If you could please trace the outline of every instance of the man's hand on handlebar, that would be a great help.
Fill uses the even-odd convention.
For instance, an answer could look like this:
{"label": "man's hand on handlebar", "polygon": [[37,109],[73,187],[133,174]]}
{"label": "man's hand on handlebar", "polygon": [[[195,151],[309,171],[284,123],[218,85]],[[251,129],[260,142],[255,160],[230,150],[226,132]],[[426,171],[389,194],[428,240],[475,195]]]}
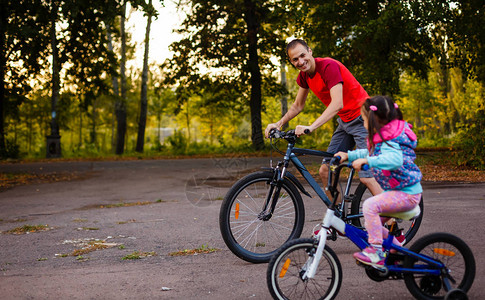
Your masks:
{"label": "man's hand on handlebar", "polygon": [[265,130],[265,137],[268,138],[269,138],[271,130],[273,129],[277,129],[279,128],[277,124],[278,123],[270,123],[272,124],[268,124]]}
{"label": "man's hand on handlebar", "polygon": [[311,133],[311,129],[310,126],[297,125],[295,129],[295,133],[299,138],[302,134],[303,135]]}

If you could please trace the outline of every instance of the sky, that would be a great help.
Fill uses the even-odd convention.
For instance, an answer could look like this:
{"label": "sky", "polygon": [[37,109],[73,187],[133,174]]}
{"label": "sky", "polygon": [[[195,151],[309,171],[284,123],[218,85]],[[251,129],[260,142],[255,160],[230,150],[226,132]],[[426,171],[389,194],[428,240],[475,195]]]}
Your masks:
{"label": "sky", "polygon": [[[159,0],[154,0],[153,4],[159,13],[158,19],[152,19],[150,34],[149,63],[162,63],[165,59],[173,57],[168,48],[171,43],[180,39],[178,35],[172,32],[172,30],[180,25],[184,18],[182,13],[177,11],[175,3],[171,0],[165,0],[165,5],[163,8]],[[137,67],[141,69],[143,64],[144,42],[147,20],[140,11],[132,11],[128,19],[127,29],[132,35],[132,41],[137,43],[136,53],[135,51],[136,59],[134,63]]]}

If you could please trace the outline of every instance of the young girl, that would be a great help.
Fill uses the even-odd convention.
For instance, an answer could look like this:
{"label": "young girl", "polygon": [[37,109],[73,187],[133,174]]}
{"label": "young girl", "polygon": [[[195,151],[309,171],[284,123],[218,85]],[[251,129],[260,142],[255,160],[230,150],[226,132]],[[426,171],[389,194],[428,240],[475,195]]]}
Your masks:
{"label": "young girl", "polygon": [[[417,137],[412,131],[410,125],[402,120],[402,114],[397,105],[387,96],[376,96],[366,100],[361,109],[361,114],[364,120],[364,125],[368,131],[368,149],[360,149],[346,153],[341,151],[334,155],[341,157],[341,161],[349,160],[357,171],[361,169],[364,164],[368,164],[384,192],[368,199],[364,202],[363,209],[366,229],[368,233],[368,241],[370,245],[361,252],[354,253],[354,258],[365,264],[378,267],[384,265],[385,253],[382,248],[383,238],[387,238],[388,232],[383,226],[379,213],[389,213],[407,211],[413,209],[420,202],[422,190],[420,182],[422,175],[419,169],[414,162],[416,156],[413,149],[417,146]],[[393,243],[400,244],[395,238]]]}

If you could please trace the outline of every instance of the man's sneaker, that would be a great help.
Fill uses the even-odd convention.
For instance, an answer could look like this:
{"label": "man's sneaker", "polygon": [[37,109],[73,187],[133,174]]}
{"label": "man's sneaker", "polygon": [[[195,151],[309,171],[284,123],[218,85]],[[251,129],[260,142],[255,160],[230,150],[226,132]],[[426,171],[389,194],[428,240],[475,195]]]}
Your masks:
{"label": "man's sneaker", "polygon": [[373,266],[379,268],[384,268],[384,264],[385,260],[386,257],[384,252],[382,251],[369,246],[365,248],[362,252],[357,252],[353,254],[353,257],[360,262],[367,265]]}

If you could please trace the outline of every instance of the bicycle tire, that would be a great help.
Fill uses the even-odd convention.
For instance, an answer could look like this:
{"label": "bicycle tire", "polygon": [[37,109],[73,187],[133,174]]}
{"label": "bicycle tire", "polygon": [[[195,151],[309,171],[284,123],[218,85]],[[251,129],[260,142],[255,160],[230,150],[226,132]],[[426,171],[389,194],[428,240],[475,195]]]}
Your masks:
{"label": "bicycle tire", "polygon": [[267,263],[280,247],[287,241],[299,237],[303,229],[305,216],[304,205],[300,193],[293,183],[285,179],[283,180],[279,199],[271,219],[265,221],[257,217],[262,210],[273,176],[273,171],[262,171],[247,175],[234,184],[225,196],[221,206],[219,218],[220,231],[226,245],[235,255],[244,260],[253,263]]}
{"label": "bicycle tire", "polygon": [[[456,236],[448,233],[433,233],[422,237],[415,242],[409,249],[413,252],[428,256],[436,260],[443,262],[456,282],[454,283],[450,281],[451,287],[451,291],[445,291],[442,282],[441,276],[426,275],[415,273],[405,273],[404,278],[406,286],[411,294],[418,299],[428,300],[435,299],[445,299],[448,293],[458,289],[466,293],[470,288],[473,283],[476,269],[476,265],[472,251],[464,241]],[[412,268],[416,262],[413,257],[407,256],[404,262],[404,268]]]}
{"label": "bicycle tire", "polygon": [[[405,236],[405,242],[402,244],[405,245],[414,238],[421,224],[423,218],[424,208],[424,200],[422,196],[419,204],[421,211],[420,215],[412,221],[402,221],[400,226],[398,223],[399,227],[403,229],[403,232]],[[351,206],[351,215],[362,214],[362,206],[363,202],[362,199],[364,194],[367,190],[367,186],[362,183],[360,183],[356,189],[354,195]],[[352,220],[352,224],[357,227],[364,228],[363,219],[363,215],[361,218],[357,218]],[[371,196],[370,192],[368,196]]]}
{"label": "bicycle tire", "polygon": [[285,244],[270,261],[267,271],[267,284],[271,294],[274,299],[323,299],[327,300],[334,299],[337,295],[341,286],[343,274],[340,261],[334,251],[326,244],[318,268],[315,278],[303,280],[301,276],[305,267],[308,265],[307,262],[315,252],[317,247],[313,239],[303,238],[290,241]]}

